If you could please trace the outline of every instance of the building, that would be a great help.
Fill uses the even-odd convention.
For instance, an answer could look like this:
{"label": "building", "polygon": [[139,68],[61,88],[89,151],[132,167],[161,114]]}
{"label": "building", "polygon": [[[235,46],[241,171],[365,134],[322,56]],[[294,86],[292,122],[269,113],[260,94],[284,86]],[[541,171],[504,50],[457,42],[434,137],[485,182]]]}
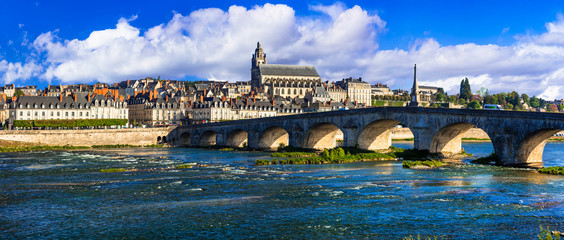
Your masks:
{"label": "building", "polygon": [[387,85],[379,83],[376,84],[371,86],[372,95],[375,96],[382,96],[393,95],[393,93]]}
{"label": "building", "polygon": [[152,91],[140,93],[129,100],[129,117],[130,123],[141,124],[150,126],[165,125],[179,125],[188,116],[189,108],[189,104],[179,100],[180,97],[176,98],[165,96],[165,98],[160,97],[156,91]]}
{"label": "building", "polygon": [[312,91],[314,87],[321,86],[321,78],[316,69],[312,66],[283,65],[277,64],[268,64],[267,61],[266,55],[263,50],[260,43],[257,43],[257,47],[252,57],[251,82],[252,88],[266,93],[270,96],[277,96],[293,98],[296,97],[303,98],[307,92]]}
{"label": "building", "polygon": [[115,99],[111,97],[101,96],[100,95],[92,96],[89,94],[74,94],[68,98],[61,95],[59,97],[39,96],[22,96],[13,100],[10,106],[10,117],[15,120],[49,120],[72,119],[128,119],[128,114],[127,103],[120,99]]}
{"label": "building", "polygon": [[372,105],[372,88],[370,84],[366,82],[362,81],[362,78],[355,79],[351,78],[346,78],[336,83],[338,85],[342,88],[346,90],[347,94],[347,99],[353,102],[360,103],[367,107]]}

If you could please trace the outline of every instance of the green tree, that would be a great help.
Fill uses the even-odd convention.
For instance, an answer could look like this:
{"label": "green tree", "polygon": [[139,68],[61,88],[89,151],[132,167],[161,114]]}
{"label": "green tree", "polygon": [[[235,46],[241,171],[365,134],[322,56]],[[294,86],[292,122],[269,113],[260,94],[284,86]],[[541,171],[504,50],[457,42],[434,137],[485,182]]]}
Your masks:
{"label": "green tree", "polygon": [[472,93],[468,78],[466,78],[461,81],[460,89],[460,93],[459,98],[464,100],[469,101],[472,95]]}
{"label": "green tree", "polygon": [[507,110],[513,110],[514,106],[510,103],[506,103],[504,106],[504,109]]}
{"label": "green tree", "polygon": [[558,106],[558,110],[560,111],[564,110],[564,105],[562,104],[558,104],[560,105],[556,105]]}
{"label": "green tree", "polygon": [[530,99],[528,95],[527,94],[523,94],[522,93],[521,98],[524,102],[525,103],[529,105],[530,105],[529,99]]}
{"label": "green tree", "polygon": [[19,89],[15,91],[14,96],[19,97],[24,95],[24,92],[20,89]]}
{"label": "green tree", "polygon": [[439,93],[441,92],[437,93],[436,97],[436,101],[439,102],[443,102],[445,99],[444,95],[442,94],[444,93]]}
{"label": "green tree", "polygon": [[473,109],[481,109],[481,107],[478,101],[476,100],[471,101],[470,103],[468,103],[467,107]]}
{"label": "green tree", "polygon": [[529,103],[530,101],[530,106],[534,108],[538,108],[540,106],[540,102],[538,98],[535,96],[534,96],[530,98]]}

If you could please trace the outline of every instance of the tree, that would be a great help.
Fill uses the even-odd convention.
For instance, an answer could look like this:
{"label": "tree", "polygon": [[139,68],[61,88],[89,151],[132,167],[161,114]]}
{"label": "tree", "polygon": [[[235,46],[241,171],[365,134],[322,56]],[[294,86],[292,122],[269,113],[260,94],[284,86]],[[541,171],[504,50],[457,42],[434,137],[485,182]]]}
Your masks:
{"label": "tree", "polygon": [[557,108],[556,104],[551,104],[547,107],[547,111],[553,112],[557,112],[558,110],[558,106]]}
{"label": "tree", "polygon": [[513,110],[514,106],[510,103],[506,103],[504,107],[505,110]]}
{"label": "tree", "polygon": [[472,95],[472,93],[468,78],[466,78],[461,81],[460,89],[460,93],[459,98],[464,100],[469,101]]}
{"label": "tree", "polygon": [[436,101],[439,102],[443,102],[445,99],[444,95],[442,94],[444,93],[439,93],[441,92],[437,93],[436,97]]}
{"label": "tree", "polygon": [[24,92],[20,89],[19,89],[15,91],[14,96],[19,97],[24,95]]}
{"label": "tree", "polygon": [[530,101],[530,106],[534,108],[538,108],[540,105],[539,99],[535,96],[534,96],[530,98],[529,103]]}
{"label": "tree", "polygon": [[558,105],[556,106],[558,106],[558,110],[560,111],[564,110],[564,105],[560,104]]}
{"label": "tree", "polygon": [[470,103],[468,103],[467,107],[473,109],[481,109],[481,107],[478,101],[476,100],[471,101]]}
{"label": "tree", "polygon": [[525,103],[528,105],[530,105],[529,98],[530,97],[526,94],[522,94],[521,97],[521,98],[524,102]]}
{"label": "tree", "polygon": [[540,108],[544,108],[547,107],[547,103],[544,99],[540,98],[539,101],[539,106]]}

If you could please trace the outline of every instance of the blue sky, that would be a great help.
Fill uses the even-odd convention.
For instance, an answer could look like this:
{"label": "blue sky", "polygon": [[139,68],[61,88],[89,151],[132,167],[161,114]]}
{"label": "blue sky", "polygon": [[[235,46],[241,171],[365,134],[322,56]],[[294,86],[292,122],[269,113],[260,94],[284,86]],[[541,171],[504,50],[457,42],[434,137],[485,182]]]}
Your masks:
{"label": "blue sky", "polygon": [[515,90],[519,92],[551,98],[563,98],[564,68],[564,4],[560,1],[477,1],[470,4],[464,1],[279,1],[270,3],[259,1],[161,1],[13,1],[2,3],[0,14],[0,84],[11,83],[18,85],[32,84],[43,86],[49,84],[87,82],[114,82],[151,76],[174,79],[211,79],[235,81],[249,80],[250,57],[257,41],[261,41],[270,63],[314,65],[325,80],[338,80],[349,76],[360,77],[372,83],[387,83],[393,88],[409,89],[414,62],[418,64],[418,78],[423,84],[440,86],[455,94],[461,78],[468,77],[474,91],[486,86],[492,92]]}

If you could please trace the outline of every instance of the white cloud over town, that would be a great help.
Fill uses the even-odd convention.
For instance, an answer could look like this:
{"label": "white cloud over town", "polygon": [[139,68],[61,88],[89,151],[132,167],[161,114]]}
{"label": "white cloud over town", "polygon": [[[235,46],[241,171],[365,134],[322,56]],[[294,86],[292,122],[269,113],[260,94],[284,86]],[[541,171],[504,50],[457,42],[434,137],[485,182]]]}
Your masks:
{"label": "white cloud over town", "polygon": [[60,39],[56,30],[41,34],[29,46],[36,53],[25,63],[0,60],[0,78],[4,84],[37,77],[48,82],[57,80],[63,83],[92,82],[98,81],[108,83],[159,75],[168,78],[182,78],[186,76],[195,76],[200,78],[235,81],[245,81],[250,79],[250,59],[257,41],[261,41],[270,63],[315,65],[324,80],[338,80],[345,77],[361,77],[371,83],[387,83],[393,88],[409,88],[411,84],[413,63],[418,63],[418,79],[423,84],[443,87],[451,94],[457,94],[461,78],[468,77],[474,91],[481,87],[486,87],[492,92],[516,90],[531,95],[539,95],[548,99],[563,98],[560,88],[564,83],[564,17],[560,15],[552,22],[546,23],[546,30],[543,34],[519,36],[511,46],[502,46],[494,44],[482,45],[471,43],[452,45],[441,45],[435,38],[419,39],[408,49],[379,50],[378,40],[386,35],[386,22],[377,15],[358,6],[348,7],[341,3],[328,6],[318,5],[310,7],[310,11],[321,13],[308,16],[297,16],[291,6],[267,4],[248,9],[240,6],[231,6],[227,11],[211,8],[198,10],[185,15],[177,12],[170,21],[145,30],[135,27],[135,19],[140,16],[119,19],[115,27],[92,32],[87,39]]}

